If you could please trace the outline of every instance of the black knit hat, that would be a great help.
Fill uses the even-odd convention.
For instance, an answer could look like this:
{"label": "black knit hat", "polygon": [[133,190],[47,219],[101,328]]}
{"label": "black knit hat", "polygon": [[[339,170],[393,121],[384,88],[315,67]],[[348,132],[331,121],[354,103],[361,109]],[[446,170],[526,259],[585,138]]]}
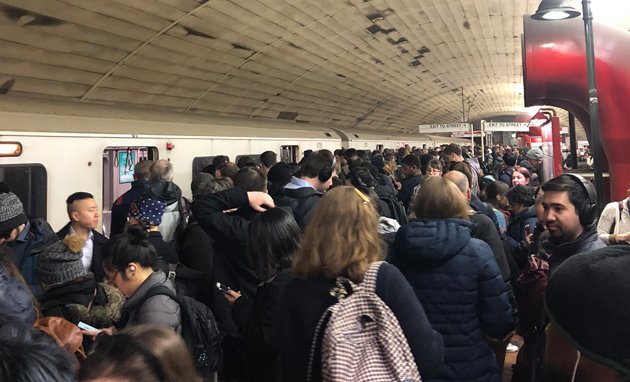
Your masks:
{"label": "black knit hat", "polygon": [[82,249],[86,242],[76,235],[69,235],[61,241],[52,244],[45,248],[43,252],[37,257],[36,266],[37,274],[40,282],[48,286],[67,282],[87,275],[82,262]]}
{"label": "black knit hat", "polygon": [[27,222],[27,218],[24,212],[23,205],[17,196],[11,192],[7,192],[3,193],[0,193],[0,233],[4,233],[9,232],[14,229]]}
{"label": "black knit hat", "polygon": [[614,369],[625,375],[630,375],[630,310],[626,305],[630,298],[630,284],[627,279],[630,268],[630,245],[616,245],[572,256],[559,266],[550,279],[545,294],[545,307],[548,315],[554,325],[581,353],[597,362]]}
{"label": "black knit hat", "polygon": [[279,162],[272,166],[268,173],[268,181],[273,184],[285,185],[291,181],[292,176],[292,172],[291,167],[287,164],[283,162]]}

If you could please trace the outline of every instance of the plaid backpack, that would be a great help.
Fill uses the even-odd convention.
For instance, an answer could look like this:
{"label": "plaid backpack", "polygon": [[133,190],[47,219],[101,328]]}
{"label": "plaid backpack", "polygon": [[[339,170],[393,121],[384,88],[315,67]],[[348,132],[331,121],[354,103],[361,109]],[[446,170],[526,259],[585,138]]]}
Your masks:
{"label": "plaid backpack", "polygon": [[[376,293],[376,280],[379,268],[383,262],[374,262],[365,274],[363,283],[356,285],[346,279],[337,279],[337,287],[332,291],[340,301],[328,308],[319,320],[311,348],[307,380],[312,381],[318,346],[320,348],[322,381],[348,382],[369,381],[389,381],[420,382],[421,380],[415,361],[407,341],[397,319],[391,310]],[[352,290],[351,294],[347,294],[348,285]]]}

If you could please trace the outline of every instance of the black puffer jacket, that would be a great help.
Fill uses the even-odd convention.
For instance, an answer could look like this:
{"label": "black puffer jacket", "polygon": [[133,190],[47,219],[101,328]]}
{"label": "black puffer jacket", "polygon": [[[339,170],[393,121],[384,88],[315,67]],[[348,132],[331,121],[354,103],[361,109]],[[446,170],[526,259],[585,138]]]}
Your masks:
{"label": "black puffer jacket", "polygon": [[289,207],[292,211],[297,223],[303,231],[310,220],[315,206],[323,194],[311,187],[300,187],[302,188],[292,189],[284,188],[283,193],[274,195],[274,203],[279,207]]}

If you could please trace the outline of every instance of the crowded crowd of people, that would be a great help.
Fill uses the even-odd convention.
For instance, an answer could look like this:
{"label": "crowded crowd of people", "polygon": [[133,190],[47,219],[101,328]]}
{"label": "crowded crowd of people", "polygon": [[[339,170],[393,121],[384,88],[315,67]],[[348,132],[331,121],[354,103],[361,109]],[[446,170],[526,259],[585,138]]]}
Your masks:
{"label": "crowded crowd of people", "polygon": [[[67,198],[68,223],[57,231],[37,216],[28,216],[19,197],[0,183],[0,381],[316,381],[502,381],[506,352],[519,352],[512,372],[511,381],[621,381],[630,376],[627,317],[621,301],[630,296],[625,278],[630,252],[630,219],[628,199],[606,205],[599,216],[594,186],[579,174],[565,174],[545,180],[542,150],[496,145],[483,154],[480,149],[451,144],[433,148],[402,147],[373,152],[353,149],[307,151],[299,163],[278,162],[275,152],[263,152],[259,158],[241,157],[236,164],[220,154],[191,181],[191,199],[185,198],[168,159],[135,163],[133,184],[113,203],[109,239],[98,231],[101,210],[92,194],[79,190]],[[523,340],[520,350],[513,342],[517,335]]]}

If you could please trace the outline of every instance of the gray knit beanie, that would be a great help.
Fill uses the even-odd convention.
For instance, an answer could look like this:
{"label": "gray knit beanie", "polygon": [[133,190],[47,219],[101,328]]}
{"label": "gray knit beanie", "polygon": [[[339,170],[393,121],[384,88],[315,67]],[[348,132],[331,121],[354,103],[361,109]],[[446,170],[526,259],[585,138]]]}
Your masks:
{"label": "gray knit beanie", "polygon": [[36,263],[37,274],[40,282],[48,286],[67,282],[87,275],[81,260],[82,256],[82,251],[85,241],[76,235],[69,235],[63,240],[50,245],[38,256]]}
{"label": "gray knit beanie", "polygon": [[0,233],[5,233],[10,231],[27,222],[27,218],[24,212],[23,205],[17,196],[11,192],[7,192],[5,193],[0,193]]}

